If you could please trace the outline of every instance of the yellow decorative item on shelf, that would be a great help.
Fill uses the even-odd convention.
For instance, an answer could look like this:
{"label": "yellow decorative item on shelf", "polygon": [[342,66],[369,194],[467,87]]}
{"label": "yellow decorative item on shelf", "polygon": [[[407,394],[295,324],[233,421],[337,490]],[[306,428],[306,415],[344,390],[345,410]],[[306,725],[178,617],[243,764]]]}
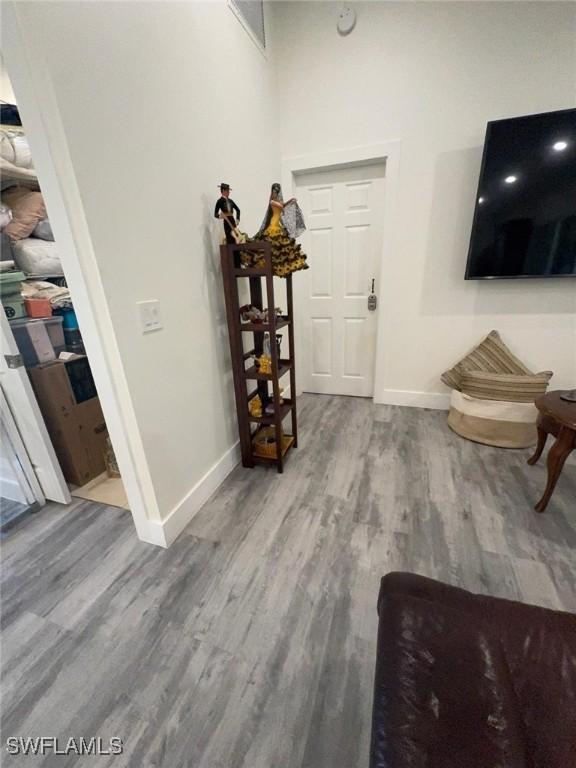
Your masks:
{"label": "yellow decorative item on shelf", "polygon": [[256,396],[252,398],[249,402],[249,411],[252,416],[257,418],[262,417],[262,404],[260,396],[256,394]]}
{"label": "yellow decorative item on shelf", "polygon": [[[260,456],[273,459],[277,458],[277,446],[275,436],[275,427],[266,427],[257,431],[252,441],[253,450],[255,456]],[[284,455],[293,441],[293,436],[282,434],[281,443],[282,441],[282,455]]]}
{"label": "yellow decorative item on shelf", "polygon": [[265,374],[271,374],[272,372],[271,362],[271,358],[264,354],[257,358],[259,365],[259,372]]}

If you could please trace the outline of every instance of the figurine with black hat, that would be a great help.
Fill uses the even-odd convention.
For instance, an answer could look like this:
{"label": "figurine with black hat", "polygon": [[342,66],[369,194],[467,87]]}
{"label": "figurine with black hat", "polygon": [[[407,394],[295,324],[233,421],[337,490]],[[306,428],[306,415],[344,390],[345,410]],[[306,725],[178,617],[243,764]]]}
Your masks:
{"label": "figurine with black hat", "polygon": [[242,234],[238,229],[238,224],[240,220],[240,210],[236,203],[229,197],[231,189],[229,183],[221,183],[219,186],[221,192],[221,196],[216,203],[214,213],[215,218],[223,219],[226,241],[229,244],[237,244],[243,241]]}

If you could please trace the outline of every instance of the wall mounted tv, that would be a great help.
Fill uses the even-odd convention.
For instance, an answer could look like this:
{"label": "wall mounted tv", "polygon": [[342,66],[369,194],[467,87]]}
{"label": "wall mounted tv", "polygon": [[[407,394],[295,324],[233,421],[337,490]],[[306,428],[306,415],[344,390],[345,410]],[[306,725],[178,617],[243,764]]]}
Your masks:
{"label": "wall mounted tv", "polygon": [[576,277],[576,109],[571,109],[489,122],[487,128],[466,271],[466,279],[479,279],[545,277]]}

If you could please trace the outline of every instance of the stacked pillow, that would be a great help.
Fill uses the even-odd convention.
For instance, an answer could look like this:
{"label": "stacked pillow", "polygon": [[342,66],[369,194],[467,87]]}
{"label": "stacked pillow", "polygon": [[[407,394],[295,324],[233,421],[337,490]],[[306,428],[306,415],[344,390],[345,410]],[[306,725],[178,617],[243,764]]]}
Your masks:
{"label": "stacked pillow", "polygon": [[47,214],[42,193],[21,187],[12,187],[2,193],[2,203],[10,209],[12,214],[12,220],[4,227],[3,232],[14,242],[29,237],[37,226],[40,221],[46,219]]}
{"label": "stacked pillow", "polygon": [[482,399],[522,403],[533,403],[537,398],[545,393],[549,382],[553,374],[549,371],[533,374],[504,374],[479,371],[472,371],[462,375],[460,391],[471,396]]}
{"label": "stacked pillow", "polygon": [[3,257],[6,258],[5,251],[16,263],[17,267],[27,275],[53,277],[63,275],[59,251],[54,239],[50,223],[48,219],[43,197],[41,192],[14,185],[3,192],[1,198],[3,208],[2,215],[2,243]]}
{"label": "stacked pillow", "polygon": [[502,400],[510,402],[533,402],[539,396],[545,393],[550,379],[553,374],[549,371],[534,373],[523,364],[506,346],[497,331],[493,330],[477,347],[451,369],[442,374],[441,378],[444,383],[451,388],[481,399]]}
{"label": "stacked pillow", "polygon": [[0,130],[0,174],[1,178],[0,185],[4,188],[11,183],[18,183],[38,190],[38,180],[33,165],[30,149],[26,138],[22,133],[22,129],[15,126],[14,130],[4,129]]}

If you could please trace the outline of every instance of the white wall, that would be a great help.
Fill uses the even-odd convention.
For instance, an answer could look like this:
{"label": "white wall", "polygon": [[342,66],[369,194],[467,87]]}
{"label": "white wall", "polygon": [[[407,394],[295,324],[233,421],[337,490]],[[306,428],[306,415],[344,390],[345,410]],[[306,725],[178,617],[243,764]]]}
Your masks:
{"label": "white wall", "polygon": [[[554,369],[553,387],[576,386],[576,281],[570,280],[467,282],[463,279],[485,128],[487,120],[575,106],[576,90],[576,5],[565,3],[434,3],[353,3],[358,15],[357,28],[345,39],[335,31],[339,2],[276,3],[274,29],[278,55],[282,154],[284,158],[400,139],[401,145],[395,244],[388,257],[380,289],[381,303],[390,319],[386,335],[379,341],[379,355],[384,359],[384,385],[376,396],[387,402],[411,402],[408,392],[447,393],[438,376],[493,328],[499,329],[512,350],[536,370]],[[445,396],[420,398],[423,403],[445,405]]]}
{"label": "white wall", "polygon": [[[162,3],[33,2],[14,5],[33,67],[43,68],[56,102],[88,226],[143,449],[161,520],[176,512],[177,523],[170,523],[173,535],[192,509],[186,497],[236,442],[237,434],[218,250],[221,227],[212,217],[220,180],[234,186],[233,196],[242,209],[242,227],[252,233],[258,228],[266,208],[270,183],[279,177],[279,153],[274,96],[275,72],[224,2]],[[164,329],[148,335],[141,334],[136,301],[159,298]],[[18,93],[18,79],[11,76]]]}

